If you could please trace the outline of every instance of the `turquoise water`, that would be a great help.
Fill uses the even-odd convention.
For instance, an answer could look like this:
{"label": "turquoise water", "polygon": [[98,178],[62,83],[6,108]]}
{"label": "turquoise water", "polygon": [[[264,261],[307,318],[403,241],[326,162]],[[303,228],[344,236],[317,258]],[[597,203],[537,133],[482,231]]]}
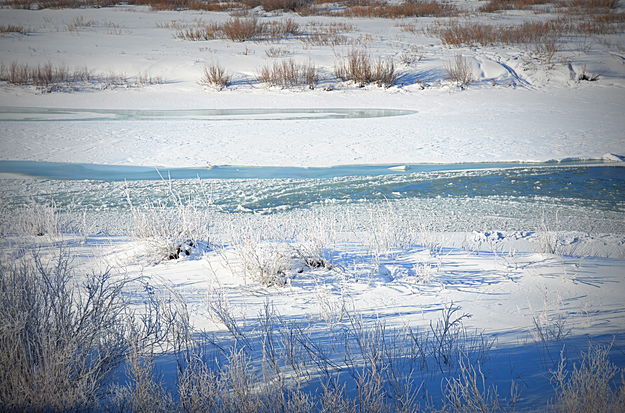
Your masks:
{"label": "turquoise water", "polygon": [[204,168],[172,168],[137,166],[21,161],[0,161],[0,172],[21,174],[36,177],[54,179],[85,180],[117,181],[132,180],[189,179],[197,178],[208,179],[280,179],[358,177],[385,175],[403,175],[416,173],[451,171],[524,169],[531,170],[553,169],[563,167],[580,167],[599,166],[614,167],[614,175],[618,175],[619,169],[613,164],[581,161],[534,163],[469,163],[447,164],[359,165],[345,165],[329,167],[282,167],[226,166],[212,166]]}
{"label": "turquoise water", "polygon": [[[625,211],[625,168],[616,164],[595,164],[571,163],[549,164],[466,164],[444,165],[409,165],[406,171],[391,170],[388,166],[348,166],[325,168],[217,167],[213,169],[166,169],[158,171],[154,168],[98,165],[83,165],[6,161],[0,161],[0,171],[27,174],[44,178],[53,192],[52,196],[60,205],[74,203],[91,206],[106,205],[110,208],[127,208],[126,188],[130,188],[137,203],[169,202],[172,187],[181,199],[196,200],[209,196],[212,204],[225,211],[239,211],[268,213],[288,209],[307,208],[314,204],[364,202],[392,199],[427,198],[510,198],[527,200],[538,199],[551,199],[568,204],[610,211]],[[11,189],[4,189],[2,198],[12,197]],[[20,186],[35,185],[27,181]]]}

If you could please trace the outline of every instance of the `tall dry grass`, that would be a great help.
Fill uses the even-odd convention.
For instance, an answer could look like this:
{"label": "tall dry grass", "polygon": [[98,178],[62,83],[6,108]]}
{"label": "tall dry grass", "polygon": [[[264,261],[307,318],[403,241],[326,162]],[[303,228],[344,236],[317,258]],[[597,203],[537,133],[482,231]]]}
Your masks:
{"label": "tall dry grass", "polygon": [[298,64],[292,59],[275,62],[271,65],[261,67],[257,76],[259,82],[272,86],[277,86],[283,88],[288,88],[305,85],[310,89],[314,89],[319,81],[319,75],[318,70],[315,65],[310,62],[306,64]]}
{"label": "tall dry grass", "polygon": [[63,86],[81,87],[79,86],[104,88],[122,86],[143,86],[162,83],[164,81],[159,77],[153,77],[146,73],[140,74],[134,77],[129,77],[123,74],[110,73],[106,74],[97,74],[87,68],[72,68],[62,65],[55,65],[49,62],[44,64],[32,65],[24,63],[13,62],[6,66],[0,63],[0,80],[15,85],[29,85],[44,89],[49,92],[57,90],[63,90]]}
{"label": "tall dry grass", "polygon": [[200,80],[200,84],[212,87],[218,90],[222,90],[228,86],[231,81],[231,77],[221,65],[217,64],[213,64],[203,69],[203,74]]}
{"label": "tall dry grass", "polygon": [[392,60],[384,60],[380,59],[373,61],[369,54],[363,50],[356,49],[352,49],[346,58],[336,64],[334,72],[337,78],[344,81],[352,81],[362,87],[368,84],[373,83],[381,87],[389,87],[393,85],[398,75]]}
{"label": "tall dry grass", "polygon": [[301,35],[299,25],[291,19],[278,20],[262,22],[255,18],[244,18],[234,17],[222,24],[213,23],[194,27],[179,29],[175,34],[177,38],[196,41],[218,39],[228,39],[237,42],[242,42],[251,40],[260,41],[278,41]]}
{"label": "tall dry grass", "polygon": [[394,4],[382,1],[372,1],[370,2],[362,2],[358,4],[351,5],[340,11],[331,13],[334,15],[339,15],[348,17],[391,18],[420,17],[445,17],[459,15],[459,10],[451,4],[433,1],[405,1],[398,4]]}

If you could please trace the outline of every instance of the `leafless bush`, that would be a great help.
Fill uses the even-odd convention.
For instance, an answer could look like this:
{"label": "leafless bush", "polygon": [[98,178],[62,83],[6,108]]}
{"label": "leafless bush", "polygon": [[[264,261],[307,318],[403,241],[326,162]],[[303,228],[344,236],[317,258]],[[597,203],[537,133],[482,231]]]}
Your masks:
{"label": "leafless bush", "polygon": [[295,11],[303,7],[305,7],[311,4],[313,0],[245,0],[246,5],[252,8],[259,6],[262,6],[264,10],[268,11],[281,10],[286,10]]}
{"label": "leafless bush", "polygon": [[224,23],[222,29],[225,37],[233,41],[242,42],[253,38],[263,31],[262,30],[261,26],[255,18],[246,19],[234,18]]}
{"label": "leafless bush", "polygon": [[[608,358],[611,346],[591,345],[587,351],[582,354],[582,358],[579,365],[574,364],[571,371],[567,371],[567,362],[562,354],[557,369],[552,372],[552,381],[554,385],[556,394],[552,411],[566,413],[583,413],[618,412],[624,411],[625,401],[625,382],[622,369],[613,364]],[[615,377],[621,373],[621,386],[615,386]]]}
{"label": "leafless bush", "polygon": [[261,33],[267,40],[276,41],[280,40],[285,39],[291,36],[296,36],[300,34],[300,29],[299,24],[289,18],[281,21],[272,21],[265,23],[262,27]]}
{"label": "leafless bush", "polygon": [[560,315],[553,316],[548,313],[546,309],[539,314],[535,315],[532,319],[534,327],[534,333],[537,339],[545,345],[552,341],[560,341],[567,337],[571,332],[571,328],[568,327],[566,318]]}
{"label": "leafless bush", "polygon": [[479,11],[487,13],[495,12],[501,10],[518,10],[531,8],[533,6],[541,4],[550,3],[552,0],[491,0],[484,5],[480,6]]}
{"label": "leafless bush", "polygon": [[352,17],[367,17],[390,18],[417,17],[422,17],[426,16],[437,17],[450,16],[458,14],[458,9],[451,5],[433,1],[407,1],[397,4],[373,1],[368,4],[360,5],[354,5],[334,14]]}
{"label": "leafless bush", "polygon": [[276,47],[271,47],[266,50],[265,51],[265,55],[266,53],[267,57],[276,58],[288,56],[290,53],[289,49]]}
{"label": "leafless bush", "polygon": [[554,218],[547,217],[543,214],[540,225],[540,231],[537,238],[538,244],[535,249],[537,252],[549,254],[562,254],[562,244],[559,238],[557,230],[559,226],[559,222],[557,212]]}
{"label": "leafless bush", "polygon": [[606,14],[591,15],[584,15],[576,25],[573,25],[573,31],[582,34],[605,34],[618,33],[621,29],[625,20],[625,13],[604,13]]}
{"label": "leafless bush", "polygon": [[430,327],[434,340],[433,355],[439,366],[442,372],[444,367],[449,368],[460,362],[463,352],[461,347],[463,344],[463,336],[466,331],[463,325],[463,320],[472,317],[468,313],[456,314],[460,310],[460,306],[454,306],[453,302],[443,308],[441,318],[434,323],[430,323]]}
{"label": "leafless bush", "polygon": [[180,39],[196,41],[209,40],[220,38],[224,37],[223,26],[218,24],[213,23],[206,25],[197,27],[193,27],[182,29],[176,32],[176,37]]}
{"label": "leafless bush", "polygon": [[99,74],[95,74],[87,68],[77,68],[71,69],[65,66],[61,65],[56,66],[51,63],[41,64],[34,66],[13,62],[7,67],[0,64],[0,81],[4,81],[14,85],[32,85],[47,92],[62,91],[66,88],[80,87],[93,88],[103,88],[123,86],[144,86],[148,84],[155,84],[162,83],[161,77],[154,77],[144,74],[131,78],[121,74],[110,73],[105,75]]}
{"label": "leafless bush", "polygon": [[10,212],[6,211],[11,216],[3,217],[3,227],[2,232],[7,233],[13,232],[21,234],[40,236],[57,236],[61,231],[63,227],[63,221],[61,217],[60,212],[54,204],[45,204],[36,202],[31,200],[24,206],[16,209]]}
{"label": "leafless bush", "polygon": [[227,87],[230,83],[231,77],[220,64],[214,64],[204,68],[202,77],[200,81],[200,84],[216,88],[218,90],[222,90]]}
{"label": "leafless bush", "polygon": [[176,408],[171,395],[154,377],[153,368],[153,357],[149,354],[143,354],[140,348],[134,342],[130,347],[126,359],[126,365],[130,381],[127,385],[113,388],[113,392],[112,403],[115,410],[122,411],[130,411],[140,413],[163,413],[170,412]]}
{"label": "leafless bush", "polygon": [[246,274],[254,280],[267,287],[277,286],[282,287],[286,285],[288,280],[287,276],[290,269],[290,258],[287,252],[278,246],[274,245],[257,243],[247,241],[242,243],[238,243],[236,247],[236,251],[243,264],[243,268]]}
{"label": "leafless bush", "polygon": [[88,275],[81,285],[74,280],[69,256],[63,252],[49,262],[36,255],[28,262],[9,266],[2,264],[0,268],[0,383],[0,404],[4,409],[36,411],[64,410],[80,410],[91,406],[102,394],[104,381],[123,359],[127,346],[126,334],[127,330],[126,306],[122,298],[122,292],[129,280],[114,277],[110,271]]}
{"label": "leafless bush", "polygon": [[78,16],[73,19],[71,23],[66,26],[66,30],[72,32],[77,31],[82,28],[91,27],[95,25],[97,23],[94,21],[85,19],[84,16]]}
{"label": "leafless bush", "polygon": [[334,46],[348,44],[349,42],[349,38],[343,34],[354,30],[354,26],[343,23],[335,23],[325,24],[314,21],[307,24],[304,35],[300,37],[300,38],[304,43],[317,46],[323,46],[330,45]]}
{"label": "leafless bush", "polygon": [[18,25],[14,25],[10,24],[8,25],[4,25],[0,26],[0,33],[15,33],[26,34],[27,32],[24,26]]}
{"label": "leafless bush", "polygon": [[310,268],[321,268],[332,269],[330,253],[334,248],[338,229],[338,225],[332,216],[321,214],[310,213],[303,221],[303,226],[297,230],[297,243],[293,246],[297,257],[301,260],[303,264]]}
{"label": "leafless bush", "polygon": [[310,89],[314,89],[319,79],[318,73],[316,67],[311,63],[304,65],[297,64],[293,59],[290,59],[277,62],[270,66],[263,66],[257,76],[258,81],[265,83],[271,86],[278,86],[284,88],[288,88],[303,85],[307,85]]}
{"label": "leafless bush", "polygon": [[438,266],[428,263],[418,263],[413,266],[414,276],[417,283],[427,284],[432,282],[435,276],[439,273],[440,269]]}
{"label": "leafless bush", "polygon": [[335,76],[344,81],[352,81],[363,87],[370,83],[375,83],[379,86],[390,87],[395,82],[397,75],[394,64],[391,60],[385,60],[380,59],[373,63],[371,58],[364,50],[352,49],[346,59],[338,63],[335,67]]}
{"label": "leafless bush", "polygon": [[460,55],[456,55],[453,60],[446,64],[445,69],[447,71],[449,79],[456,83],[463,88],[467,86],[470,82],[474,80],[474,75],[472,67],[464,56]]}
{"label": "leafless bush", "polygon": [[408,50],[403,51],[400,56],[400,62],[406,65],[410,65],[420,61],[423,59],[423,53],[421,49],[415,46],[411,46]]}
{"label": "leafless bush", "polygon": [[230,228],[230,237],[235,255],[239,260],[240,268],[246,280],[250,279],[264,286],[285,286],[289,279],[289,272],[291,268],[291,257],[287,245],[283,243],[275,242],[267,239],[267,234],[263,234],[253,228],[244,225],[236,228],[234,226]]}
{"label": "leafless bush", "polygon": [[540,42],[547,38],[557,38],[564,33],[571,30],[570,22],[564,19],[555,19],[543,22],[526,22],[520,25],[495,25],[476,23],[467,23],[461,24],[457,21],[453,21],[449,23],[436,23],[427,30],[434,35],[438,36],[445,45],[455,46],[464,45],[473,46],[480,45],[485,46],[499,44],[527,44],[532,45]]}
{"label": "leafless bush", "polygon": [[223,390],[222,382],[220,381],[218,376],[207,364],[200,355],[195,354],[191,354],[185,368],[179,376],[178,385],[180,400],[180,406],[183,412],[195,413],[217,411]]}
{"label": "leafless bush", "polygon": [[29,9],[33,7],[58,9],[63,8],[82,8],[91,6],[92,7],[101,7],[112,6],[116,4],[116,1],[112,0],[42,0],[35,2],[31,0],[10,0],[5,3],[8,7],[25,9]]}
{"label": "leafless bush", "polygon": [[235,17],[222,24],[213,23],[206,25],[201,24],[195,27],[177,28],[176,37],[185,40],[199,41],[223,38],[238,42],[243,42],[249,40],[256,40],[277,41],[301,34],[300,33],[299,25],[291,19],[264,22],[260,22],[255,18],[243,18]]}
{"label": "leafless bush", "polygon": [[551,64],[553,59],[555,55],[559,50],[558,45],[558,39],[554,36],[543,38],[540,42],[536,44],[534,50],[537,55],[547,64]]}
{"label": "leafless bush", "polygon": [[[445,399],[444,407],[444,411],[459,413],[469,413],[480,412],[487,413],[506,412],[511,410],[508,408],[504,408],[495,387],[486,385],[485,377],[480,368],[476,370],[474,366],[463,362],[460,367],[460,373],[458,377],[446,379],[444,395]],[[513,405],[517,395],[513,394],[511,398]]]}
{"label": "leafless bush", "polygon": [[302,67],[304,79],[309,89],[314,89],[319,81],[319,75],[317,67],[313,64],[309,62],[308,64]]}
{"label": "leafless bush", "polygon": [[581,8],[587,10],[587,11],[591,10],[600,9],[614,9],[618,6],[619,0],[570,0],[567,4],[565,1],[565,4],[571,7]]}

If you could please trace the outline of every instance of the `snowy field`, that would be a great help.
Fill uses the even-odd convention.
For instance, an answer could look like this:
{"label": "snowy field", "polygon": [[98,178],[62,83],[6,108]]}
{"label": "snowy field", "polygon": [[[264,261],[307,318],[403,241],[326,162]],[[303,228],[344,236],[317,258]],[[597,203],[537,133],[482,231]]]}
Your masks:
{"label": "snowy field", "polygon": [[[623,1],[469,1],[442,3],[298,2],[292,11],[274,9],[275,1],[236,3],[193,2],[78,7],[72,2],[30,4],[15,0],[0,11],[0,410],[66,411],[391,412],[625,411],[625,14]],[[401,9],[426,5],[434,9],[405,17]],[[247,38],[234,38],[247,25],[254,26]]]}

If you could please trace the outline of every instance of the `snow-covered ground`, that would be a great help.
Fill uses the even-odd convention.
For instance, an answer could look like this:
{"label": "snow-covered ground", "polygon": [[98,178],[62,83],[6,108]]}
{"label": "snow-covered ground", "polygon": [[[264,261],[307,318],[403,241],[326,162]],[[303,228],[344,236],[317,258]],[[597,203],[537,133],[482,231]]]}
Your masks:
{"label": "snow-covered ground", "polygon": [[[77,275],[113,269],[114,274],[142,279],[141,289],[127,292],[130,305],[137,308],[151,295],[173,296],[187,307],[194,335],[202,331],[217,350],[246,343],[242,348],[252,359],[250,371],[266,380],[266,320],[276,324],[275,337],[304,330],[300,351],[308,355],[269,380],[299,380],[299,365],[309,380],[328,368],[348,377],[347,385],[352,391],[358,375],[350,348],[358,322],[372,341],[382,325],[393,339],[407,338],[387,350],[408,351],[411,331],[421,331],[424,367],[411,371],[410,382],[439,407],[445,378],[458,376],[462,356],[481,368],[487,382],[506,390],[514,380],[520,386],[522,410],[542,409],[553,395],[548,372],[556,368],[562,348],[573,361],[590,342],[612,346],[611,359],[622,369],[625,340],[625,217],[617,173],[610,180],[594,175],[579,184],[612,197],[553,197],[539,177],[518,194],[470,194],[473,175],[467,172],[466,194],[420,195],[417,179],[391,182],[383,180],[244,180],[200,182],[138,182],[58,181],[3,174],[0,185],[2,267],[32,261],[31,251],[46,258],[61,249],[74,257],[72,267]],[[305,34],[323,27],[336,29],[334,44],[315,44],[303,35],[277,41],[184,40],[176,37],[177,31],[230,19],[227,13],[188,11],[152,11],[149,7],[120,6],[63,10],[0,10],[0,27],[11,24],[25,27],[25,33],[0,33],[0,61],[4,77],[11,63],[64,65],[72,69],[84,67],[101,76],[92,82],[77,82],[49,90],[0,82],[0,160],[182,167],[202,167],[218,165],[327,167],[331,165],[448,163],[604,159],[620,172],[625,148],[625,38],[622,20],[612,33],[562,36],[556,54],[548,60],[531,45],[445,47],[434,33],[435,18],[380,19],[257,13],[259,21],[294,19]],[[337,81],[333,66],[354,47],[394,61],[400,75],[390,88]],[[321,79],[313,91],[304,85],[285,89],[266,86],[255,79],[262,66],[285,59],[316,64]],[[187,118],[111,119],[100,110],[137,110],[246,109],[267,111],[253,116],[238,114],[200,120]],[[461,2],[472,22],[513,24],[554,18],[555,12],[510,11],[493,14],[475,13],[478,2]],[[457,305],[453,361],[440,359],[436,322]],[[306,112],[312,109],[379,109],[414,111],[400,116],[336,118]],[[219,63],[232,75],[231,84],[221,91],[199,84],[204,67]],[[458,53],[466,57],[475,78],[462,87],[448,79],[446,68]],[[168,386],[175,386],[175,372],[165,357],[159,361]],[[45,114],[46,109],[94,110],[93,114]],[[494,183],[497,173],[482,179],[482,188]],[[578,80],[582,73],[599,76],[597,81]],[[345,188],[342,198],[332,191],[340,184]],[[297,119],[285,110],[299,109]],[[270,212],[268,216],[241,212]],[[455,179],[452,172],[440,182]]]}
{"label": "snow-covered ground", "polygon": [[[183,28],[228,20],[227,13],[152,11],[144,7],[119,7],[97,9],[28,11],[2,9],[0,24],[23,24],[29,34],[0,34],[1,63],[65,65],[70,68],[86,67],[95,73],[122,73],[131,78],[144,74],[162,78],[163,83],[139,88],[116,87],[111,90],[80,90],[70,93],[40,93],[33,87],[0,86],[0,106],[25,107],[136,109],[335,108],[378,108],[415,110],[416,114],[392,118],[325,120],[194,122],[49,122],[43,129],[38,122],[2,122],[1,159],[163,166],[204,166],[208,164],[320,166],[347,164],[543,160],[571,158],[599,159],[607,153],[623,154],[625,140],[622,110],[625,99],[625,67],[622,49],[622,30],[616,34],[566,37],[551,64],[542,63],[530,45],[448,48],[436,37],[422,33],[436,19],[352,19],[319,16],[303,17],[288,12],[285,16],[259,16],[260,21],[281,21],[288,17],[299,23],[303,32],[337,23],[349,25],[340,36],[346,36],[345,44],[318,46],[299,40],[233,42],[228,40],[189,41],[176,38],[175,33]],[[387,89],[371,85],[362,89],[334,78],[334,65],[354,47],[360,47],[373,57],[393,58],[400,75],[395,85]],[[261,67],[290,57],[299,63],[313,62],[318,68],[321,80],[315,91],[303,86],[284,90],[259,84],[255,78]],[[458,52],[467,57],[476,78],[464,91],[447,79],[445,67]],[[218,63],[232,75],[232,85],[220,92],[199,84],[203,68]],[[502,14],[494,22],[507,24],[548,19],[554,16],[523,13]],[[575,81],[582,69],[601,76],[594,82]],[[268,49],[280,49],[287,57],[268,57]],[[471,18],[476,22],[493,22],[494,15]],[[415,32],[404,31],[400,24],[415,25]],[[83,24],[69,30],[76,18]]]}

